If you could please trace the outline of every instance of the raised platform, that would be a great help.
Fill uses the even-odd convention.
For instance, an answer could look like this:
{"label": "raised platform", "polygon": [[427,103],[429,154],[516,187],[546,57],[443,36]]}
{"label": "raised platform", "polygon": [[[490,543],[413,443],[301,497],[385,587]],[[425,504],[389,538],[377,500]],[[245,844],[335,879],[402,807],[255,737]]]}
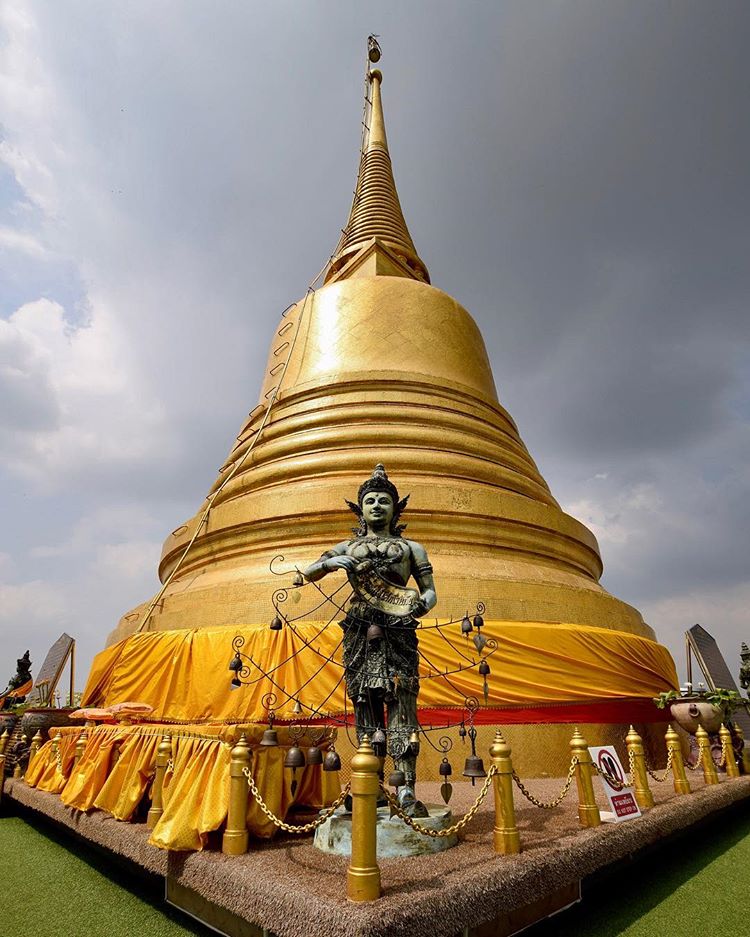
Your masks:
{"label": "raised platform", "polygon": [[[346,899],[346,859],[314,850],[310,837],[284,836],[270,842],[251,841],[251,852],[237,858],[212,851],[200,853],[167,853],[148,845],[145,825],[119,822],[100,812],[81,814],[63,806],[58,796],[30,789],[23,781],[6,779],[4,799],[34,810],[96,844],[166,879],[171,899],[199,916],[228,934],[260,936],[265,931],[280,937],[418,937],[423,934],[432,937],[502,937],[576,897],[578,883],[589,875],[741,801],[750,800],[750,776],[727,781],[706,788],[698,772],[691,773],[692,794],[676,797],[669,782],[651,785],[658,805],[636,821],[584,830],[578,828],[574,793],[559,807],[546,812],[517,797],[518,822],[524,852],[514,857],[498,857],[492,850],[492,799],[479,811],[458,846],[437,855],[380,860],[384,896],[371,904],[353,904]],[[458,783],[450,806],[457,817],[473,802],[478,789]],[[541,798],[553,797],[563,781],[550,779],[528,782],[534,794]],[[438,785],[423,784],[418,792],[425,799],[436,799]]]}

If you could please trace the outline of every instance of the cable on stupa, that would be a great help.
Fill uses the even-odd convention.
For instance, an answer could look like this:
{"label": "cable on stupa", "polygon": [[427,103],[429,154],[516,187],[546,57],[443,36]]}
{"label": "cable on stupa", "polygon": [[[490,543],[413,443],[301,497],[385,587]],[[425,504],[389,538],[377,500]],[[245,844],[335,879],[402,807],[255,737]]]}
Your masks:
{"label": "cable on stupa", "polygon": [[[349,223],[343,230],[336,245],[323,266],[308,285],[297,320],[295,332],[288,346],[288,352],[278,381],[272,391],[261,422],[245,450],[222,481],[206,498],[206,506],[191,537],[136,628],[134,633],[140,633],[145,629],[155,609],[187,557],[207,521],[214,502],[218,496],[240,469],[260,438],[269,418],[272,409],[278,398],[291,359],[310,298],[316,293],[315,287],[330,267],[348,235],[348,231],[358,198],[358,189],[355,189]],[[377,62],[380,57],[380,50],[376,35],[369,35],[368,40],[368,52],[365,71],[365,87],[360,150],[360,165],[364,158],[366,143],[369,136],[368,109],[373,105],[368,93],[370,82],[370,62]]]}

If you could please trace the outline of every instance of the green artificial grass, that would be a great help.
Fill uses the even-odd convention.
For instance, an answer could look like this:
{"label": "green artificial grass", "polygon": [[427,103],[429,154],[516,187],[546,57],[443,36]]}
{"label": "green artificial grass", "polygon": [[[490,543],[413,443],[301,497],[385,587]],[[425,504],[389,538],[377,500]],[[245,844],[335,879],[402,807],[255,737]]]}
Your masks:
{"label": "green artificial grass", "polygon": [[731,811],[715,820],[626,863],[622,863],[606,875],[600,875],[584,889],[583,901],[570,910],[524,932],[524,937],[692,937],[725,934],[750,935],[750,918],[748,914],[748,896],[750,892],[750,811],[746,806]]}
{"label": "green artificial grass", "polygon": [[126,873],[101,854],[61,833],[59,840],[51,827],[18,817],[0,814],[0,934],[4,937],[27,935],[39,937],[179,937],[212,933],[164,904],[160,904],[158,882],[150,882]]}

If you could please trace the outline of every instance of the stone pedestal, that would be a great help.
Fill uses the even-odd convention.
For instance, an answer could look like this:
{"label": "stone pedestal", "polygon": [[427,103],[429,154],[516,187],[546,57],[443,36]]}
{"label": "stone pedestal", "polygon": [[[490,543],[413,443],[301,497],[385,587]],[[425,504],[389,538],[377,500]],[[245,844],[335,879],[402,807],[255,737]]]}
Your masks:
{"label": "stone pedestal", "polygon": [[[377,859],[429,854],[442,851],[457,845],[458,834],[438,838],[427,836],[412,829],[397,816],[390,817],[390,807],[380,807],[377,812]],[[314,846],[327,854],[351,856],[351,826],[352,814],[342,807],[315,831]],[[429,817],[415,820],[427,829],[442,830],[453,825],[453,818],[448,806],[428,805]]]}

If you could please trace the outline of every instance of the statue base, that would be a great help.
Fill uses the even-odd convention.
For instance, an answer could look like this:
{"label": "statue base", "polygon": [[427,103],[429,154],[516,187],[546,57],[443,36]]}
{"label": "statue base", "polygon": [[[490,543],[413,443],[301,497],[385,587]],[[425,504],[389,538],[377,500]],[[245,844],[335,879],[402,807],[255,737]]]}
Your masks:
{"label": "statue base", "polygon": [[[440,852],[459,844],[456,832],[449,836],[436,838],[417,832],[396,816],[390,817],[390,807],[379,807],[377,813],[377,855],[379,859],[423,855]],[[315,831],[314,846],[325,853],[351,857],[351,834],[352,814],[341,807]],[[426,803],[429,816],[414,821],[427,828],[434,830],[444,830],[453,825],[452,813],[448,807]]]}

